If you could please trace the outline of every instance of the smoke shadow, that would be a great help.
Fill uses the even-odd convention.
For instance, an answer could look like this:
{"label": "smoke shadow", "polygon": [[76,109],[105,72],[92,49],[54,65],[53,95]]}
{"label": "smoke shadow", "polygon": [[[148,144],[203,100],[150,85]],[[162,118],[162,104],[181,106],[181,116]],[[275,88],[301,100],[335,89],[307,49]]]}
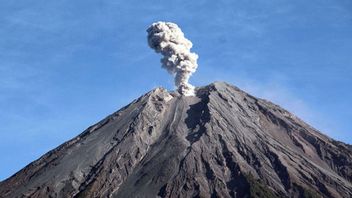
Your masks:
{"label": "smoke shadow", "polygon": [[187,110],[187,117],[185,120],[185,122],[190,132],[189,133],[186,137],[187,140],[192,144],[195,142],[199,141],[199,140],[205,132],[206,134],[206,129],[205,124],[209,122],[210,120],[210,115],[208,106],[209,100],[209,99],[208,95],[204,95],[200,97],[201,101],[195,104],[191,105],[190,106],[189,110]]}

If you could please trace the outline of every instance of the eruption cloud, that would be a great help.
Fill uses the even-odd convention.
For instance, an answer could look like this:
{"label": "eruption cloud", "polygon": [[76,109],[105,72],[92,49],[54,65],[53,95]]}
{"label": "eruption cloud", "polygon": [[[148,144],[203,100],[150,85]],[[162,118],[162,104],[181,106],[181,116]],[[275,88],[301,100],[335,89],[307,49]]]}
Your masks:
{"label": "eruption cloud", "polygon": [[173,75],[174,77],[175,84],[179,93],[183,95],[188,96],[194,95],[194,87],[188,82],[190,77],[196,70],[198,66],[197,63],[198,55],[194,53],[190,52],[190,50],[192,47],[192,42],[185,38],[184,34],[177,24],[169,22],[156,22],[151,25],[147,30],[148,35],[147,37],[149,46],[157,52],[162,54],[164,58],[161,58],[162,67],[166,69],[169,73]]}

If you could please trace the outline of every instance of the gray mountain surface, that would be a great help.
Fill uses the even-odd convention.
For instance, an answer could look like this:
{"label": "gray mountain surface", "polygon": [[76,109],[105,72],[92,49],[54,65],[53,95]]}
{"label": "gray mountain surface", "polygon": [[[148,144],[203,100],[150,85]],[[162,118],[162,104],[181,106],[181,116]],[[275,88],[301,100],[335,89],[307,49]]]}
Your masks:
{"label": "gray mountain surface", "polygon": [[268,101],[256,98],[231,85],[221,82],[217,82],[207,86],[198,88],[195,96],[187,97],[159,88],[147,93],[120,110],[87,129],[83,133],[46,154],[0,184],[0,197],[210,197],[352,197],[352,150],[351,146],[327,137],[284,109]]}

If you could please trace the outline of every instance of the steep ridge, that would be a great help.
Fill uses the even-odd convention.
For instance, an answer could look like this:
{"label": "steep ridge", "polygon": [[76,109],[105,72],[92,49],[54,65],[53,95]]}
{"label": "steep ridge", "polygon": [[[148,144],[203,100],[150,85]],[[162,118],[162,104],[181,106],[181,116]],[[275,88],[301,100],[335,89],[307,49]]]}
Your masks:
{"label": "steep ridge", "polygon": [[235,87],[222,82],[218,82],[197,89],[196,97],[185,97],[161,88],[156,89],[144,95],[127,106],[90,127],[78,136],[46,154],[0,184],[0,197],[75,197],[315,197],[352,197],[352,146],[334,140],[322,134],[282,108],[268,101],[256,98]]}

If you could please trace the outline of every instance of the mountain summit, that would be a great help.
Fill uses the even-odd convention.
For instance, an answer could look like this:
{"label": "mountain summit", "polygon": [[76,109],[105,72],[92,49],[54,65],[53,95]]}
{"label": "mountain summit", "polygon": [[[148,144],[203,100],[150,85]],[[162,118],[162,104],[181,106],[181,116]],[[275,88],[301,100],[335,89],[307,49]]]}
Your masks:
{"label": "mountain summit", "polygon": [[196,89],[196,95],[186,97],[174,92],[169,92],[162,88],[158,88],[142,96],[128,105],[87,129],[83,133],[46,154],[0,184],[0,197],[352,197],[352,147],[327,137],[284,109],[268,101],[256,98],[231,85],[221,82],[218,82]]}

